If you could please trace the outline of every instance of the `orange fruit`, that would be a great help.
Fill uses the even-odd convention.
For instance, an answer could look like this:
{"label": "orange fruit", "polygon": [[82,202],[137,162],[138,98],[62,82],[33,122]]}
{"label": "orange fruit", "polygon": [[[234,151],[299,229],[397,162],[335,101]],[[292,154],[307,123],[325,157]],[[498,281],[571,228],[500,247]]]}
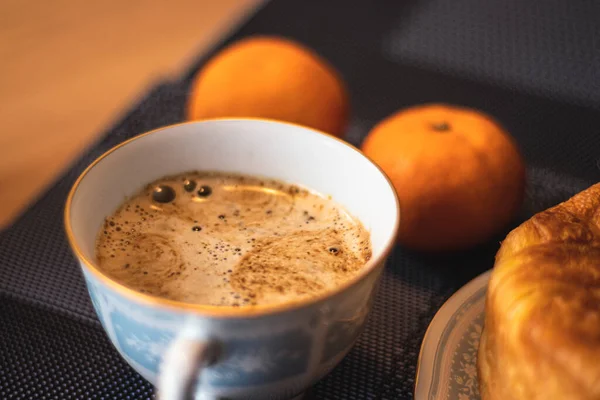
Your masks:
{"label": "orange fruit", "polygon": [[399,242],[405,246],[416,250],[433,251],[459,250],[484,242],[508,224],[519,209],[523,201],[525,184],[525,165],[514,142],[498,123],[479,111],[446,105],[432,104],[417,106],[403,110],[385,119],[372,129],[362,145],[362,150],[385,171],[393,183],[399,196],[401,211]]}
{"label": "orange fruit", "polygon": [[212,58],[195,76],[189,99],[188,118],[192,120],[221,117],[253,117],[275,119],[299,124],[310,127],[341,137],[347,123],[349,103],[345,87],[337,72],[324,60],[311,50],[291,40],[275,37],[261,36],[247,38],[230,45]]}

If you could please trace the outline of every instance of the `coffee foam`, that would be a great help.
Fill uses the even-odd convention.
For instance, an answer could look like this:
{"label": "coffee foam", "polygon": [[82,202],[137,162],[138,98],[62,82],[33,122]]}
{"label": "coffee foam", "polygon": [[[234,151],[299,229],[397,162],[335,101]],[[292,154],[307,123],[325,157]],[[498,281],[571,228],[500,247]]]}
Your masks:
{"label": "coffee foam", "polygon": [[[99,267],[115,280],[140,292],[183,302],[210,305],[247,306],[291,302],[313,297],[338,286],[359,272],[371,256],[370,236],[361,224],[332,200],[293,185],[241,175],[195,172],[158,180],[124,203],[105,223],[98,236],[96,250]],[[162,203],[153,200],[153,189],[162,185],[171,187],[176,193],[173,201]],[[189,192],[184,189],[185,180],[196,183],[195,190]],[[210,187],[210,196],[198,194],[199,187]]]}

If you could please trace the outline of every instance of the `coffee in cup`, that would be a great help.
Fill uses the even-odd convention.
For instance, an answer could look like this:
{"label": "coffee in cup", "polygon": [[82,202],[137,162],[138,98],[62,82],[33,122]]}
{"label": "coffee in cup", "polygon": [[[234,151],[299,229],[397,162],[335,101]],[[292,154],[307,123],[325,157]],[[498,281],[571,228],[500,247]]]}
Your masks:
{"label": "coffee in cup", "polygon": [[230,306],[248,306],[297,302],[326,292],[345,282],[361,270],[372,255],[369,234],[360,222],[332,199],[300,186],[270,179],[234,174],[203,172],[189,172],[156,180],[127,200],[110,216],[106,218],[97,240],[96,251],[99,267],[112,278],[140,292],[187,303]]}

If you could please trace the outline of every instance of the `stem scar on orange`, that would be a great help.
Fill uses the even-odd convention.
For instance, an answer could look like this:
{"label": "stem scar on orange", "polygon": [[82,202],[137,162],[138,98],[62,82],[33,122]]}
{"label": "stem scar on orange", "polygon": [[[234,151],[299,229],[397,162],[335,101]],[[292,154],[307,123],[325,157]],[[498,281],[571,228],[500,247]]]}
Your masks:
{"label": "stem scar on orange", "polygon": [[253,36],[231,44],[213,57],[195,76],[188,102],[188,119],[193,120],[221,117],[250,117],[275,119],[299,124],[321,130],[342,138],[347,123],[349,108],[348,96],[344,83],[332,66],[325,60],[310,49],[289,39],[267,36]]}
{"label": "stem scar on orange", "polygon": [[431,104],[412,107],[398,112],[383,120],[370,131],[362,146],[362,150],[385,171],[393,183],[400,199],[401,217],[399,240],[406,247],[423,251],[443,251],[464,249],[485,241],[507,225],[518,211],[523,201],[525,185],[525,165],[513,139],[498,123],[488,116],[476,110],[440,104]]}

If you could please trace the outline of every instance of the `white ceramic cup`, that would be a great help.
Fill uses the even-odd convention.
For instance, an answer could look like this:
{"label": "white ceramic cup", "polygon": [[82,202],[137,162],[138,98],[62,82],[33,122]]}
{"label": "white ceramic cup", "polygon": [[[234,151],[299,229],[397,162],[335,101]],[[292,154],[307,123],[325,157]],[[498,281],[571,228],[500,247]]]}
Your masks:
{"label": "white ceramic cup", "polygon": [[[399,205],[393,186],[379,168],[354,147],[336,138],[305,127],[273,121],[253,119],[218,119],[170,126],[135,137],[115,147],[90,165],[74,184],[65,208],[65,223],[68,239],[80,263],[95,310],[112,343],[127,362],[150,382],[158,386],[158,392],[162,399],[177,400],[186,398],[229,399],[283,399],[300,395],[338,363],[352,347],[363,327],[386,258],[394,245],[399,223]],[[361,221],[370,232],[373,252],[371,259],[360,273],[348,282],[323,295],[299,303],[245,308],[188,304],[139,293],[109,278],[97,268],[94,251],[96,237],[106,217],[147,183],[165,176],[195,170],[233,172],[267,177],[302,185],[333,198]]]}

